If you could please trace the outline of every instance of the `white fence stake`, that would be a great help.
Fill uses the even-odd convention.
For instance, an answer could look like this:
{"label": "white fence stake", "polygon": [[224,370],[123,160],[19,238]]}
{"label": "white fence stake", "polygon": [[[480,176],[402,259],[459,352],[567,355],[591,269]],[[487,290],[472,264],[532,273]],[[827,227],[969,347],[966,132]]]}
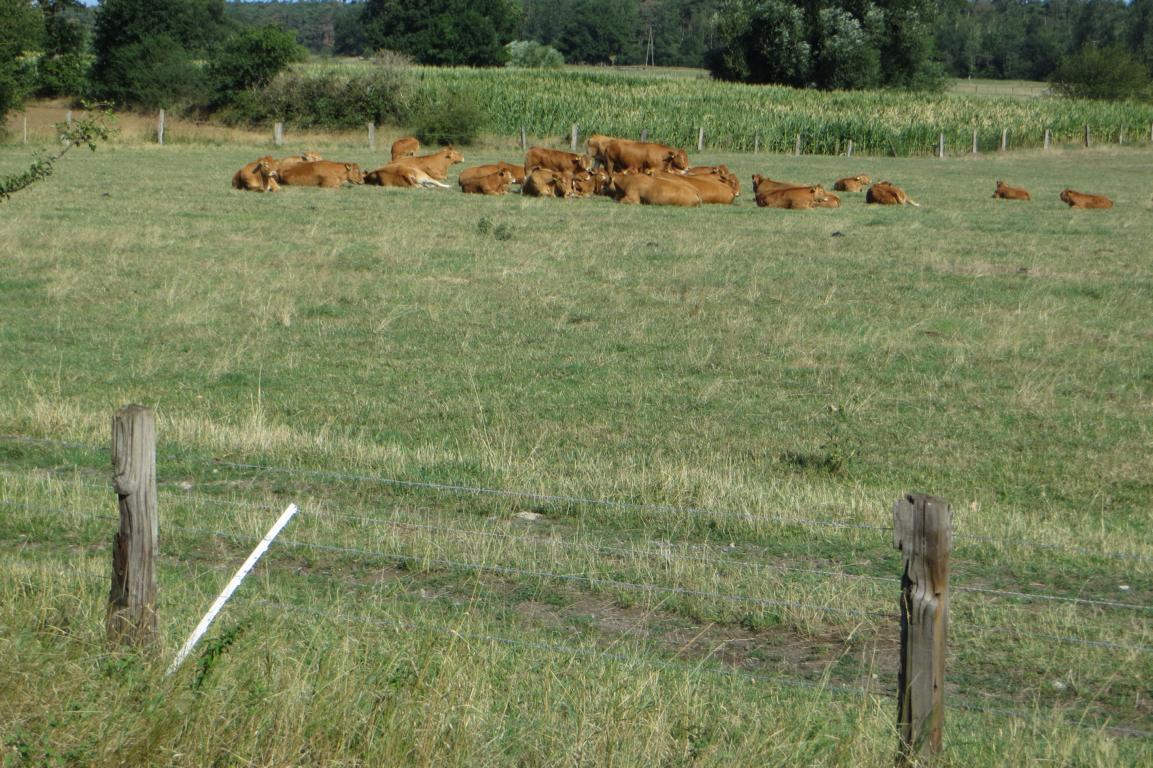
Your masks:
{"label": "white fence stake", "polygon": [[299,510],[294,503],[288,506],[230,581],[214,602],[178,653],[166,672],[166,676],[172,674],[185,660],[201,637],[205,634],[218,613],[280,532]]}

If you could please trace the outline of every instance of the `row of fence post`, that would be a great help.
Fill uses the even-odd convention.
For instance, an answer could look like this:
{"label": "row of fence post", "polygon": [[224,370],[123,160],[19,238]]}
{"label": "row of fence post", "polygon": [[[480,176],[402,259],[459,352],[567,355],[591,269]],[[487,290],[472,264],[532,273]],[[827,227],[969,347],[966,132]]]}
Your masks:
{"label": "row of fence post", "polygon": [[[158,113],[156,132],[157,143],[161,145],[165,143],[166,120],[165,109],[160,109]],[[284,145],[285,129],[283,121],[277,121],[273,127],[273,141],[275,146],[280,147]],[[366,123],[369,150],[376,151],[376,123]],[[575,152],[579,146],[579,126],[573,123],[570,132],[570,149]],[[946,154],[945,133],[940,132],[935,156],[942,159]],[[696,146],[698,152],[705,150],[706,131],[703,126],[698,128]],[[1086,148],[1092,147],[1092,136],[1090,126],[1086,124],[1083,128],[1082,144]],[[803,147],[803,133],[796,133],[794,144],[794,156],[801,156]],[[1001,132],[1000,151],[1008,151],[1010,130],[1005,128]],[[527,149],[527,135],[525,126],[519,128],[519,143],[522,150]],[[1052,129],[1045,129],[1043,148],[1048,151],[1052,145]],[[979,154],[979,139],[977,130],[972,130],[972,154]],[[755,133],[753,152],[759,155],[762,143],[760,133]],[[23,120],[23,143],[28,144],[28,120],[26,115]],[[845,155],[851,157],[853,153],[853,139],[847,139]],[[1118,143],[1124,146],[1126,135],[1123,126],[1118,132]],[[71,129],[73,120],[72,110],[67,110],[66,123]],[[648,141],[648,129],[641,129],[640,141]],[[1150,125],[1149,140],[1153,144],[1153,124]]]}
{"label": "row of fence post", "polygon": [[[898,674],[898,766],[926,765],[941,751],[944,710],[944,683],[948,609],[949,560],[951,548],[951,508],[946,502],[924,494],[909,494],[896,501],[893,508],[893,546],[901,552],[902,568],[900,601],[900,662]],[[113,485],[117,495],[120,523],[112,547],[112,577],[106,612],[106,634],[112,643],[133,646],[154,646],[158,641],[157,581],[156,570],[159,535],[156,464],[156,420],[150,408],[131,404],[117,411],[112,422]]]}

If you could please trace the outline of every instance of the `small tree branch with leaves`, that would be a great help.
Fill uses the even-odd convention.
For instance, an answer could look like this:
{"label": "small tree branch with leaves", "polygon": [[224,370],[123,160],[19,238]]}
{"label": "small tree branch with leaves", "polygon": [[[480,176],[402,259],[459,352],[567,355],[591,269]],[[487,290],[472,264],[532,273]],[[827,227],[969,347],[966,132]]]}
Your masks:
{"label": "small tree branch with leaves", "polygon": [[50,155],[38,153],[29,169],[21,173],[0,178],[0,202],[6,201],[14,194],[53,174],[55,163],[76,146],[87,145],[92,152],[96,150],[98,142],[107,140],[116,131],[112,124],[115,118],[110,109],[104,108],[94,108],[85,104],[86,113],[78,119],[74,120],[70,126],[66,123],[55,123],[54,127],[63,146],[57,153]]}

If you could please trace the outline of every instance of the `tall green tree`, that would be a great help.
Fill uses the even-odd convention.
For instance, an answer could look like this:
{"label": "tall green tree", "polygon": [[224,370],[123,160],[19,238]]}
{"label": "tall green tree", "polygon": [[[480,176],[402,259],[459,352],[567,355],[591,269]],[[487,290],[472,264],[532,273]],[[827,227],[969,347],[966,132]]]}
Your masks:
{"label": "tall green tree", "polygon": [[96,15],[93,45],[95,57],[91,78],[97,95],[123,103],[149,107],[162,106],[195,97],[202,92],[203,78],[194,58],[204,55],[225,36],[224,0],[103,0]]}
{"label": "tall green tree", "polygon": [[754,82],[830,88],[856,88],[880,85],[907,88],[934,88],[941,84],[940,68],[934,60],[933,22],[937,7],[929,0],[723,0],[718,13],[718,37],[721,44],[710,54],[710,68],[716,77]]}
{"label": "tall green tree", "polygon": [[590,64],[638,64],[643,62],[642,38],[647,32],[647,27],[642,30],[638,0],[524,0],[524,21],[522,34],[525,39],[533,39],[556,48],[564,55],[566,61]]}
{"label": "tall green tree", "polygon": [[24,58],[24,54],[38,52],[43,42],[44,28],[42,15],[30,0],[0,0],[0,121],[12,110],[20,107],[35,86],[35,69]]}
{"label": "tall green tree", "polygon": [[367,45],[372,48],[392,50],[408,54],[420,63],[438,65],[500,66],[507,61],[506,44],[514,39],[518,30],[518,19],[515,7],[510,0],[425,0],[419,3],[408,0],[367,0],[361,16]]}
{"label": "tall green tree", "polygon": [[44,31],[44,49],[38,65],[38,93],[43,96],[80,95],[85,91],[87,68],[90,63],[87,52],[88,34],[82,22],[83,5],[77,0],[38,0],[38,5],[43,15]]}

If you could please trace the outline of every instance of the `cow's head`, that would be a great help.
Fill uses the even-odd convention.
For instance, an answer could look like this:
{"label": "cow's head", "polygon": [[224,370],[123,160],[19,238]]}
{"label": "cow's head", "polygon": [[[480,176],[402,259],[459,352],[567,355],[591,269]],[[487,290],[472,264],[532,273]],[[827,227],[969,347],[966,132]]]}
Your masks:
{"label": "cow's head", "polygon": [[686,170],[689,166],[689,164],[686,152],[682,148],[668,151],[666,158],[665,165],[667,169]]}
{"label": "cow's head", "polygon": [[364,175],[359,167],[357,163],[346,163],[344,166],[345,173],[347,180],[354,184],[364,184]]}
{"label": "cow's head", "polygon": [[446,158],[453,164],[462,163],[464,159],[462,154],[451,145],[450,145],[443,150]]}

